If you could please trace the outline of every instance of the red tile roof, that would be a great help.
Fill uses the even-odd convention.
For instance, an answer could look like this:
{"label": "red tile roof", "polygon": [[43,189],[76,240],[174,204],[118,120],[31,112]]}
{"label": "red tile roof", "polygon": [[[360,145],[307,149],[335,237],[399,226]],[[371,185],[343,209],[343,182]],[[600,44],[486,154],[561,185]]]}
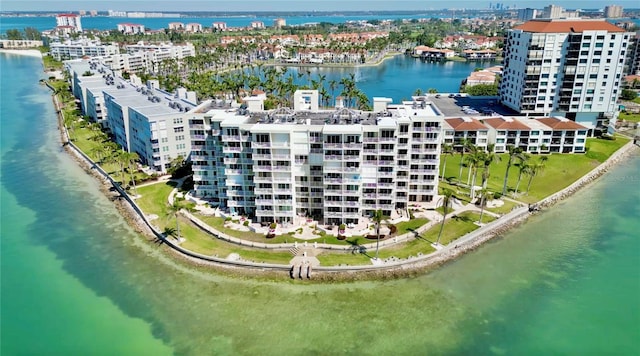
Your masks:
{"label": "red tile roof", "polygon": [[471,121],[466,121],[461,118],[448,118],[444,120],[456,131],[468,131],[485,130],[489,129],[484,125],[477,119],[471,119]]}
{"label": "red tile roof", "polygon": [[556,130],[586,130],[587,128],[573,121],[566,119],[563,120],[558,118],[552,117],[547,117],[543,118],[535,118],[535,120],[544,124]]}
{"label": "red tile roof", "polygon": [[516,120],[512,119],[507,119],[500,117],[495,118],[490,118],[482,119],[481,121],[486,124],[496,129],[505,130],[516,130],[529,131],[530,127]]}
{"label": "red tile roof", "polygon": [[617,32],[624,32],[625,30],[614,25],[604,20],[532,20],[513,28],[527,32],[546,33],[580,33],[584,31],[592,31],[596,30],[600,31]]}

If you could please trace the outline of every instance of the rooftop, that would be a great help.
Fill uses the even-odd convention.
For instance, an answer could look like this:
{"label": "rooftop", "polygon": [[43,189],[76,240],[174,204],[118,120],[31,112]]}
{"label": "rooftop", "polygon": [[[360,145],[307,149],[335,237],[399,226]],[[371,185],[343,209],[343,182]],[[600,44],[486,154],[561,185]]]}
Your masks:
{"label": "rooftop", "polygon": [[482,122],[496,129],[503,130],[515,130],[530,131],[531,128],[518,120],[514,120],[513,118],[505,117],[494,117],[490,118],[483,118]]}
{"label": "rooftop", "polygon": [[478,120],[476,119],[466,117],[464,118],[445,118],[445,122],[450,125],[452,129],[459,131],[469,131],[484,130],[488,130],[488,128]]}
{"label": "rooftop", "polygon": [[625,30],[614,25],[604,20],[557,19],[534,19],[513,28],[516,30],[521,30],[526,32],[547,33],[581,33],[585,31],[597,31],[620,32],[625,32]]}
{"label": "rooftop", "polygon": [[564,130],[587,129],[587,128],[573,121],[569,120],[565,118],[549,117],[542,118],[537,118],[534,120],[544,124],[556,130]]}

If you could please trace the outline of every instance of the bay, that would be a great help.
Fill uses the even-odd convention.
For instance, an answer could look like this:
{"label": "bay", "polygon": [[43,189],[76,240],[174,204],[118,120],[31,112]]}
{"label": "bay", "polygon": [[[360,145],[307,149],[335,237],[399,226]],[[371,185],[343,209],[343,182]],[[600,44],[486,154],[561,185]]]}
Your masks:
{"label": "bay", "polygon": [[49,91],[37,84],[42,66],[38,59],[0,54],[1,83],[0,112],[0,194],[1,340],[1,355],[133,354],[358,354],[640,354],[640,252],[639,225],[640,207],[640,157],[635,156],[556,207],[534,217],[524,225],[468,255],[429,274],[400,280],[326,285],[304,284],[286,279],[272,282],[231,278],[189,267],[168,256],[163,247],[148,243],[129,228],[108,199],[98,191],[97,183],[80,170],[61,148]]}

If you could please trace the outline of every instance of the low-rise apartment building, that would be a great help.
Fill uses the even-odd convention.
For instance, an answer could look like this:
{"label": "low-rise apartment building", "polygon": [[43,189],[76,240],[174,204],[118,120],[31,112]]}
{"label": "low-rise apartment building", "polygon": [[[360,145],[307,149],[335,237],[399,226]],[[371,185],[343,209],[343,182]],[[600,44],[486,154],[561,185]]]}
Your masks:
{"label": "low-rise apartment building", "polygon": [[98,40],[80,39],[78,40],[69,40],[62,42],[54,42],[49,45],[51,56],[57,60],[65,60],[81,58],[85,57],[108,56],[119,53],[118,45],[108,44],[103,44]]}

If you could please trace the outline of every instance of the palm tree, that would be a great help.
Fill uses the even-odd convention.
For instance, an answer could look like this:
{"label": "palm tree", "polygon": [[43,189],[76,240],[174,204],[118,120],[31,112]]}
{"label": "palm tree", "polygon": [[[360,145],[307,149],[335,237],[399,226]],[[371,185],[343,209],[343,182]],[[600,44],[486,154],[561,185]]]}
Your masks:
{"label": "palm tree", "polygon": [[376,254],[375,258],[377,261],[378,257],[379,248],[380,232],[380,226],[382,222],[388,219],[388,217],[384,215],[381,209],[377,209],[374,213],[372,220],[376,223],[376,234],[377,238],[376,245]]}
{"label": "palm tree", "polygon": [[475,192],[474,188],[476,184],[477,175],[477,171],[479,164],[483,161],[485,152],[481,150],[477,150],[470,153],[465,159],[466,162],[469,168],[470,175],[472,176],[471,184],[470,197],[473,200],[475,196]]}
{"label": "palm tree", "polygon": [[461,177],[464,163],[464,155],[467,148],[471,143],[470,140],[466,139],[462,139],[460,143],[461,147],[461,148],[459,152],[461,157],[460,160],[460,165],[458,181],[460,182]]}
{"label": "palm tree", "polygon": [[452,155],[454,151],[453,150],[453,146],[450,144],[443,143],[441,147],[441,153],[445,155],[444,158],[443,166],[442,171],[441,180],[445,181],[445,176],[447,159],[447,155]]}
{"label": "palm tree", "polygon": [[549,158],[545,156],[541,156],[539,162],[535,163],[530,166],[529,176],[529,180],[527,186],[526,194],[530,193],[529,192],[532,181],[535,176],[543,171],[545,167],[545,163],[548,159]]}
{"label": "palm tree", "polygon": [[417,88],[414,92],[414,94],[413,92],[414,96],[420,96],[424,93],[423,92],[421,88]]}
{"label": "palm tree", "polygon": [[518,177],[515,190],[514,192],[514,196],[516,196],[517,195],[522,176],[523,174],[527,174],[530,170],[530,166],[529,162],[530,158],[531,158],[529,154],[525,153],[522,153],[521,157],[519,159],[520,161],[518,165],[519,170],[518,175]]}
{"label": "palm tree", "polygon": [[484,152],[484,157],[483,161],[484,167],[482,177],[482,189],[487,189],[488,179],[490,176],[490,167],[491,163],[500,161],[500,157],[494,151],[494,146],[495,145],[491,144],[487,146],[487,151]]}
{"label": "palm tree", "polygon": [[176,220],[176,229],[177,237],[178,241],[179,241],[181,237],[180,233],[179,218],[179,212],[181,209],[180,205],[178,204],[178,200],[177,200],[174,195],[174,199],[173,204],[169,205],[168,206],[168,212],[169,214],[174,216]]}
{"label": "palm tree", "polygon": [[137,195],[137,190],[135,184],[135,179],[134,174],[137,169],[136,164],[136,162],[140,159],[138,154],[134,152],[125,152],[125,157],[127,168],[128,169],[131,176],[131,180],[134,190],[134,195],[138,196]]}
{"label": "palm tree", "polygon": [[483,189],[480,191],[481,197],[480,203],[481,209],[479,220],[479,224],[482,224],[482,221],[484,210],[486,203],[486,195],[488,194],[488,190],[487,189]]}
{"label": "palm tree", "polygon": [[128,152],[127,152],[123,150],[115,154],[114,159],[118,166],[121,174],[121,184],[124,189],[125,183],[125,168],[128,164],[129,159],[128,158]]}
{"label": "palm tree", "polygon": [[443,213],[444,211],[443,217],[437,239],[436,243],[436,247],[438,245],[443,231],[444,225],[448,211],[449,206],[452,199],[453,193],[453,191],[449,189],[443,189]]}
{"label": "palm tree", "polygon": [[438,90],[434,88],[430,88],[426,91],[431,94],[435,94],[438,93]]}
{"label": "palm tree", "polygon": [[506,195],[507,191],[507,187],[508,179],[510,168],[512,165],[514,161],[514,159],[520,159],[523,152],[522,148],[516,146],[510,145],[508,145],[507,148],[508,152],[508,156],[509,158],[507,164],[504,180],[502,191],[502,196]]}

